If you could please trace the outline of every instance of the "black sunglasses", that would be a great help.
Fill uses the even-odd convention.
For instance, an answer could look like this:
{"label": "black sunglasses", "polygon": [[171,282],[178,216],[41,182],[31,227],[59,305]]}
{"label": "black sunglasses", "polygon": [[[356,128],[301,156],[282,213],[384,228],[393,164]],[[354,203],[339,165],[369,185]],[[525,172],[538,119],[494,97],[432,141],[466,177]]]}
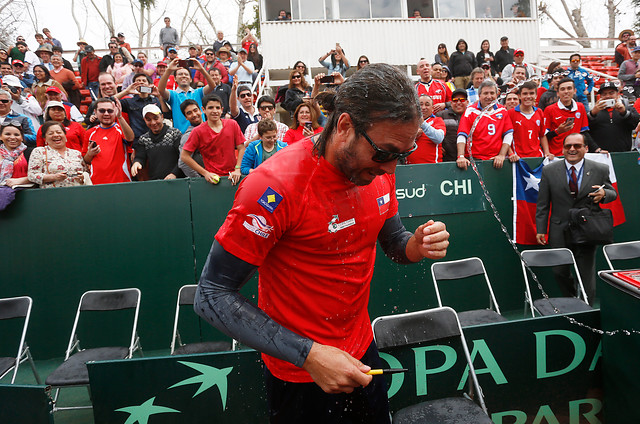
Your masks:
{"label": "black sunglasses", "polygon": [[395,160],[403,159],[407,157],[419,147],[417,145],[414,140],[413,148],[406,152],[392,152],[381,149],[371,140],[364,130],[362,130],[361,133],[375,151],[372,160],[379,163],[384,163],[389,162]]}
{"label": "black sunglasses", "polygon": [[8,99],[0,99],[0,103],[6,104],[10,102],[12,100]]}

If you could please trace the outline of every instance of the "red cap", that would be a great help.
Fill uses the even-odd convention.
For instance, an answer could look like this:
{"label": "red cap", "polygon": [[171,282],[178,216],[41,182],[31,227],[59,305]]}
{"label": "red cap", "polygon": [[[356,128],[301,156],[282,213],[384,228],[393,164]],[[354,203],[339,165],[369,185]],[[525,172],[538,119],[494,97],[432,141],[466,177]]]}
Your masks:
{"label": "red cap", "polygon": [[514,52],[514,56],[519,54],[524,55],[524,51],[521,49],[516,49]]}
{"label": "red cap", "polygon": [[157,66],[169,66],[163,61],[159,61],[158,63],[157,61]]}
{"label": "red cap", "polygon": [[60,89],[59,88],[54,86],[51,86],[44,92],[49,93],[55,93],[60,94],[62,93]]}
{"label": "red cap", "polygon": [[12,63],[12,65],[20,65],[24,66],[24,62],[23,62],[19,60],[13,60]]}

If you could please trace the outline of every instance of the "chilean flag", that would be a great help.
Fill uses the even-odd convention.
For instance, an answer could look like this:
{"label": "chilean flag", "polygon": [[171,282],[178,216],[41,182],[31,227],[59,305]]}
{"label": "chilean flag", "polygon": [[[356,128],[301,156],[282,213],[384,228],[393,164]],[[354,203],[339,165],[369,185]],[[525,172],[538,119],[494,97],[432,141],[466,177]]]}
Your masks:
{"label": "chilean flag", "polygon": [[[513,164],[513,199],[514,203],[513,218],[513,240],[518,244],[533,245],[537,244],[535,217],[539,186],[543,166],[549,162],[545,159],[538,167],[533,170],[523,161],[518,161]],[[608,165],[610,180],[614,189],[618,192],[617,181],[613,164],[609,155],[601,154],[587,154],[584,158]],[[615,201],[605,204],[601,204],[601,208],[607,208],[612,211],[614,226],[624,223],[626,219],[619,194]]]}
{"label": "chilean flag", "polygon": [[536,206],[542,170],[546,161],[542,163],[532,171],[524,161],[518,161],[513,164],[513,197],[514,201],[513,220],[513,240],[518,244],[532,245],[537,244],[536,237],[536,226],[535,222]]}

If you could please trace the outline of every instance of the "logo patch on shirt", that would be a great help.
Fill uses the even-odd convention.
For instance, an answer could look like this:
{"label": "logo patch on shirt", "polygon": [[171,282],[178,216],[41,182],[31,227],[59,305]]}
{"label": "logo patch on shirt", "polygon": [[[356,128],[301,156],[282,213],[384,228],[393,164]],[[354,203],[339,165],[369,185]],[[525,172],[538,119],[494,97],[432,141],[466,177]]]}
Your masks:
{"label": "logo patch on shirt", "polygon": [[336,232],[349,227],[355,225],[355,218],[352,218],[346,221],[342,222],[337,222],[339,218],[338,219],[338,215],[333,215],[333,217],[329,223],[328,226],[328,232],[331,233],[336,233]]}
{"label": "logo patch on shirt", "polygon": [[576,112],[575,116],[577,117],[575,118],[580,118],[581,114],[580,112]]}
{"label": "logo patch on shirt", "polygon": [[245,221],[243,224],[244,228],[245,228],[257,235],[261,237],[266,239],[270,236],[270,232],[273,230],[273,226],[268,225],[266,220],[263,216],[252,214],[247,215],[252,218],[251,224]]}
{"label": "logo patch on shirt", "polygon": [[268,211],[271,213],[273,213],[283,199],[283,196],[278,193],[269,186],[262,195],[257,202]]}
{"label": "logo patch on shirt", "polygon": [[379,209],[379,214],[381,215],[387,213],[389,210],[390,198],[390,194],[388,193],[376,199]]}

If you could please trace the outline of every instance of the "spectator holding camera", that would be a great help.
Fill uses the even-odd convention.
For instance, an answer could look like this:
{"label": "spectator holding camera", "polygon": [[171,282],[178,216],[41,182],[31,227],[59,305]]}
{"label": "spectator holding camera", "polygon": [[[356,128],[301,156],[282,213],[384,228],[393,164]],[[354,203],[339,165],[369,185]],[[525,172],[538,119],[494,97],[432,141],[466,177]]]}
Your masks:
{"label": "spectator holding camera", "polygon": [[148,127],[144,119],[143,110],[147,105],[155,105],[161,110],[164,102],[159,101],[160,95],[158,88],[152,84],[150,77],[143,73],[137,73],[133,79],[133,83],[124,90],[114,96],[119,99],[122,107],[123,112],[128,114],[130,124],[135,136],[132,147],[136,148],[139,137],[148,131]]}
{"label": "spectator holding camera", "polygon": [[293,123],[290,130],[286,134],[283,141],[288,145],[312,136],[315,134],[322,132],[323,128],[318,123],[315,109],[305,102],[300,104],[296,109],[293,116]]}
{"label": "spectator holding camera", "polygon": [[598,147],[609,152],[617,152],[630,151],[632,146],[632,132],[638,124],[640,117],[633,107],[626,107],[621,98],[616,84],[612,81],[605,81],[599,88],[599,99],[594,105],[591,111],[587,113],[589,124],[590,133],[593,140]]}
{"label": "spectator holding camera", "polygon": [[[173,126],[184,133],[189,126],[189,122],[179,109],[182,102],[188,99],[193,99],[201,106],[203,97],[215,88],[216,84],[209,74],[198,60],[194,60],[188,62],[175,58],[169,64],[166,71],[162,76],[158,85],[159,93],[164,100],[168,102],[171,108],[173,120]],[[203,74],[207,82],[206,86],[194,90],[191,86],[192,80],[190,70],[184,65],[194,68],[202,74]],[[167,82],[170,75],[175,72],[175,80],[178,85],[177,90],[167,90]]]}
{"label": "spectator holding camera", "polygon": [[[335,48],[330,50],[330,51],[319,58],[319,63],[328,69],[327,74],[331,74],[334,72],[339,72],[345,78],[346,73],[350,66],[344,51],[341,47],[337,42]],[[331,61],[329,62],[325,60],[331,55]]]}

